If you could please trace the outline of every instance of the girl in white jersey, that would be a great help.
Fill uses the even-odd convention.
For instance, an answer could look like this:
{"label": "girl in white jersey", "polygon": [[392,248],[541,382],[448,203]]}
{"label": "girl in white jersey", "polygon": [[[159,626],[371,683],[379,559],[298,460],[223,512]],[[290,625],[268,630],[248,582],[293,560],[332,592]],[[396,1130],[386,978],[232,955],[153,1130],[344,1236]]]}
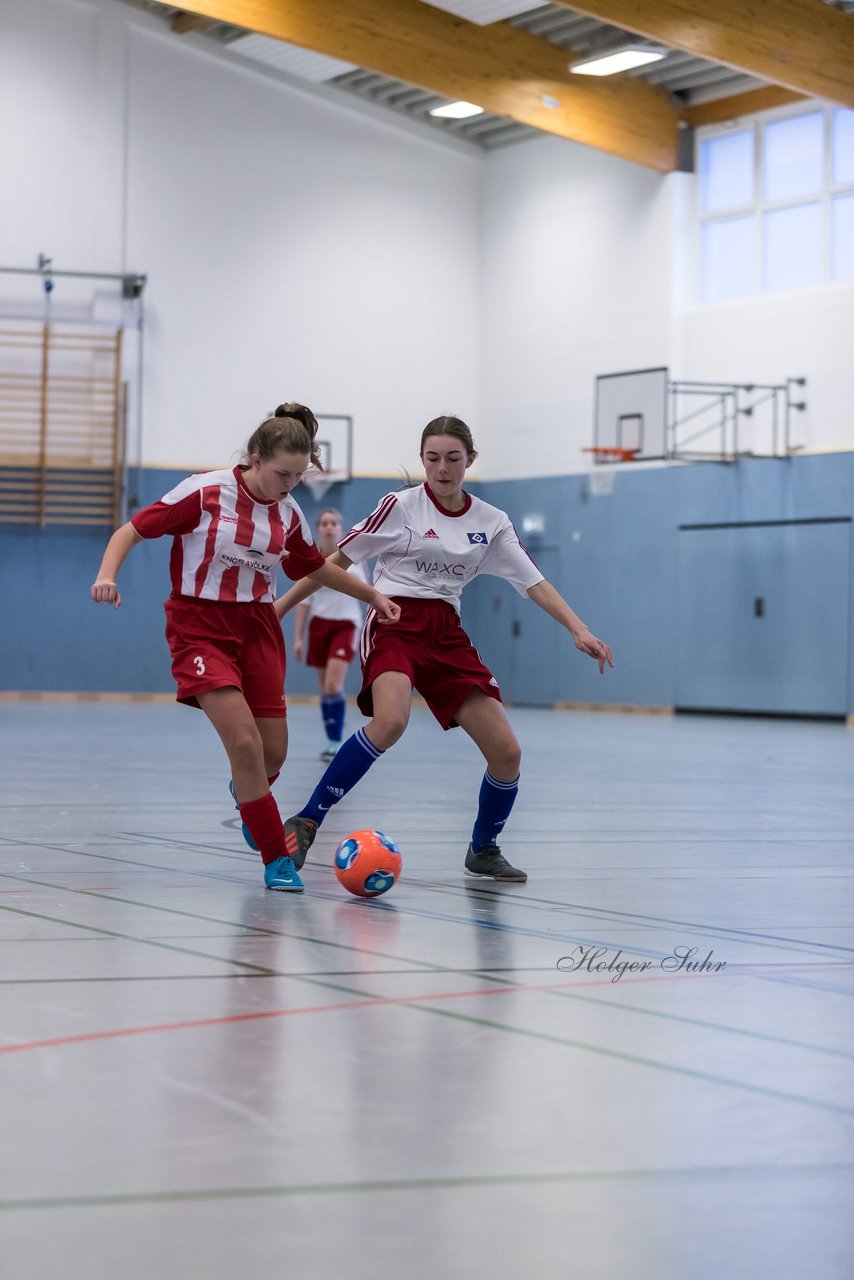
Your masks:
{"label": "girl in white jersey", "polygon": [[[320,758],[326,763],[332,760],[342,742],[346,707],[346,699],[343,691],[347,669],[355,654],[356,633],[363,623],[362,611],[357,601],[333,590],[322,588],[311,596],[310,602],[297,606],[294,635],[294,657],[317,669],[320,693],[320,710],[327,737],[327,745]],[[319,549],[327,557],[334,553],[343,534],[342,517],[336,508],[324,508],[315,521]],[[365,583],[371,581],[361,566],[353,565],[349,571]]]}
{"label": "girl in white jersey", "polygon": [[[597,661],[601,672],[614,662],[610,648],[590,632],[527,555],[505,513],[462,490],[465,473],[477,456],[468,426],[455,417],[440,417],[429,423],[422,434],[421,457],[428,480],[421,486],[385,496],[374,511],[342,540],[331,561],[343,567],[377,556],[373,582],[401,606],[401,619],[392,627],[378,627],[376,614],[369,612],[362,635],[363,686],[357,703],[371,722],[342,745],[305,807],[285,824],[286,837],[297,867],[301,867],[324,816],[403,733],[409,720],[412,687],[419,691],[444,729],[460,725],[480,748],[487,766],[480,791],[477,815],[464,866],[467,874],[524,883],[527,873],[511,866],[496,843],[517,795],[521,752],[502,707],[497,682],[480,659],[459,622],[459,599],[463,586],[482,571],[504,578],[568,629],[577,648]],[[314,590],[310,583],[302,583],[275,603],[280,616]]]}
{"label": "girl in white jersey", "polygon": [[384,596],[326,561],[313,541],[306,519],[290,493],[310,464],[320,465],[315,448],[317,423],[309,408],[285,403],[249,439],[244,462],[234,468],[191,476],[155,503],[141,511],[112,535],[90,595],[95,602],[121,605],[115,578],[128,553],[141,539],[173,535],[170,569],[173,591],[166,602],[167,632],[179,702],[201,708],[214,726],[228,754],[242,821],[263,859],[265,883],[269,889],[299,891],[304,887],[288,851],[281,816],[269,788],[284,763],[287,750],[284,643],[273,603],[274,574],[280,562],[293,581],[311,575],[314,585],[331,587],[369,603],[384,617],[395,621],[400,610]]}

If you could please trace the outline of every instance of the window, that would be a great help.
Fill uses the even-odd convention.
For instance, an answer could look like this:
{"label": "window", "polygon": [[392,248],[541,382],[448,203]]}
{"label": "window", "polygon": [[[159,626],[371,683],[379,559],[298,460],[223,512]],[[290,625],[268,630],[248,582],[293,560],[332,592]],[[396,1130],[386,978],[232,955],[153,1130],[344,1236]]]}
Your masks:
{"label": "window", "polygon": [[832,204],[832,258],[831,275],[833,280],[854,280],[854,194],[834,197]]}
{"label": "window", "polygon": [[755,218],[751,216],[709,221],[702,228],[702,295],[705,301],[722,301],[754,292],[755,260]]}
{"label": "window", "polygon": [[708,139],[700,144],[700,207],[705,214],[751,205],[754,201],[754,138],[752,130]]}
{"label": "window", "polygon": [[753,295],[758,289],[766,292],[814,286],[833,281],[854,280],[854,111],[843,108],[815,109],[754,122],[749,128],[708,130],[698,142],[699,286],[701,301],[709,303]]}

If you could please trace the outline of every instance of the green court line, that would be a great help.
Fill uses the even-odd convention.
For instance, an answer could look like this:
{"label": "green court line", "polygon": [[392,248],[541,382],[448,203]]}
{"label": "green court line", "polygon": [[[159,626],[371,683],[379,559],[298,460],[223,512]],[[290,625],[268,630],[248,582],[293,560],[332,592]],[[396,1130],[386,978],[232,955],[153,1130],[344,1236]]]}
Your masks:
{"label": "green court line", "polygon": [[[589,1052],[622,1062],[668,1072],[707,1083],[733,1088],[786,1102],[809,1106],[837,1114],[854,1115],[854,1108],[709,1073],[555,1035],[429,1005],[422,1001],[430,999],[429,995],[419,999],[394,1001],[398,1006],[441,1017],[563,1047]],[[68,925],[83,930],[89,930],[108,936],[163,948],[292,979],[296,981],[364,999],[383,1001],[386,997],[340,983],[279,972],[269,968],[172,945],[60,919],[4,905],[0,910]],[[86,894],[90,891],[73,891]]]}
{"label": "green court line", "polygon": [[550,1185],[629,1181],[690,1180],[758,1178],[765,1179],[848,1176],[854,1175],[854,1163],[831,1163],[826,1165],[783,1166],[773,1165],[689,1167],[685,1168],[585,1171],[547,1173],[434,1177],[246,1187],[47,1197],[0,1201],[0,1211],[128,1206],[268,1198],[346,1194],[368,1194]]}
{"label": "green court line", "polygon": [[[1,872],[0,878],[9,878],[34,885],[106,900],[211,923],[246,929],[263,936],[281,937],[377,958],[418,966],[427,971],[450,973],[487,979],[493,982],[517,987],[523,984],[497,976],[489,969],[452,969],[430,962],[373,950],[263,926],[247,925],[199,913],[148,903],[94,890],[72,888]],[[813,1045],[768,1033],[754,1031],[636,1006],[615,1000],[557,989],[544,994],[674,1022],[678,1024],[737,1035],[759,1041],[850,1060],[854,1055],[843,1050]],[[272,976],[297,977],[301,976],[276,970],[261,969]],[[209,959],[224,959],[197,952]]]}
{"label": "green court line", "polygon": [[[83,924],[65,919],[10,906],[6,904],[0,904],[0,911],[37,919],[96,934],[110,938],[156,947],[178,953],[230,964],[259,973],[275,976],[287,977],[288,975],[272,968],[179,946],[154,939],[137,937],[131,934],[115,931],[92,925]],[[73,890],[71,892],[87,893],[89,891]],[[62,886],[45,886],[57,888]]]}

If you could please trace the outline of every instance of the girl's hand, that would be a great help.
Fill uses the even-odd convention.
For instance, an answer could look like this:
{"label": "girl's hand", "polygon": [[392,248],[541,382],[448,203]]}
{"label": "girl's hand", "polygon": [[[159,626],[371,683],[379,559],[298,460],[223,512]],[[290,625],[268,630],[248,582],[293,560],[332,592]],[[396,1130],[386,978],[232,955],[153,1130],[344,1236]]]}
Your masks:
{"label": "girl's hand", "polygon": [[372,606],[378,615],[380,622],[393,623],[399,620],[401,613],[400,606],[381,593],[377,592],[374,600]]}
{"label": "girl's hand", "polygon": [[296,661],[303,661],[303,653],[304,647],[302,637],[294,640],[293,650],[294,648],[294,656]]}
{"label": "girl's hand", "polygon": [[613,669],[614,665],[612,651],[608,645],[596,637],[586,628],[574,634],[575,646],[582,652],[593,658],[598,662],[600,674],[604,672],[604,668],[606,661]]}
{"label": "girl's hand", "polygon": [[117,608],[121,605],[121,597],[115,581],[101,578],[98,578],[92,586],[91,591],[91,597],[94,602],[99,603],[111,603]]}

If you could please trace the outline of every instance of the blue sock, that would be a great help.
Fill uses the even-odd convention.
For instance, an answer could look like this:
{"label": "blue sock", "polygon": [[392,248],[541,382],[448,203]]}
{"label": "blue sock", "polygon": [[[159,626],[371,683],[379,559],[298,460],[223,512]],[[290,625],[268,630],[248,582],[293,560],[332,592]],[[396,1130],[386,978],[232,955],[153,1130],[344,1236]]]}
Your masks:
{"label": "blue sock", "polygon": [[333,805],[337,803],[357,784],[368,770],[383,753],[371,743],[361,728],[343,744],[323,775],[308,802],[297,816],[307,818],[320,825]]}
{"label": "blue sock", "polygon": [[479,795],[479,806],[471,841],[473,853],[489,845],[494,845],[510,814],[518,793],[519,778],[512,782],[505,782],[494,778],[487,769],[484,775]]}
{"label": "blue sock", "polygon": [[323,695],[320,702],[322,716],[328,740],[333,743],[338,743],[342,742],[346,703],[345,697],[342,692],[337,694]]}

